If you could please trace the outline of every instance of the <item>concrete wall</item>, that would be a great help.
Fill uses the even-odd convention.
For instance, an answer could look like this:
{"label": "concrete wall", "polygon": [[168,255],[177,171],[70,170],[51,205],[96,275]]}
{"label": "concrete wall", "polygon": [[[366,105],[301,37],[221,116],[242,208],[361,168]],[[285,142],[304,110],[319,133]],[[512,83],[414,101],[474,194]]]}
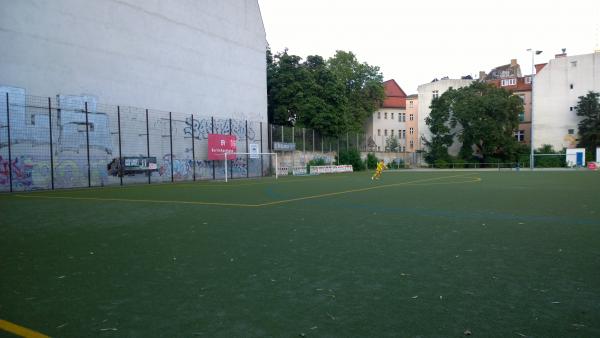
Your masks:
{"label": "concrete wall", "polygon": [[98,102],[174,111],[262,121],[267,121],[265,32],[257,0],[176,0],[167,2],[136,0],[57,0],[53,1],[2,1],[0,19],[0,85],[24,88],[27,94],[54,97],[61,94],[94,96]]}
{"label": "concrete wall", "polygon": [[[335,164],[337,152],[317,152],[307,151],[305,152],[299,151],[293,152],[277,152],[279,165],[281,167],[289,167],[289,168],[306,166],[310,160],[314,159],[323,158],[327,164]],[[406,153],[388,152],[361,152],[361,158],[365,161],[368,153],[372,153],[379,159],[383,159],[385,163],[390,163],[397,159],[404,161],[407,165],[414,166],[418,165],[418,154],[405,152]]]}
{"label": "concrete wall", "polygon": [[[556,151],[565,148],[574,148],[576,144],[579,118],[574,108],[579,100],[578,96],[584,96],[590,91],[600,92],[600,52],[597,53],[556,58],[551,60],[536,76],[534,80],[533,115],[533,141],[535,149],[545,144],[551,144]],[[569,134],[569,129],[573,130],[575,134]]]}

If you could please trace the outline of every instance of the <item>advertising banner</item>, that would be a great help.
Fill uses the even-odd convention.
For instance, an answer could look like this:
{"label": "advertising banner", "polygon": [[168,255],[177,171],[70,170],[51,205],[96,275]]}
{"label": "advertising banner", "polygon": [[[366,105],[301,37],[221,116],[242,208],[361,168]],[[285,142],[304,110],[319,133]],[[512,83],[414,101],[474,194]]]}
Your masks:
{"label": "advertising banner", "polygon": [[236,153],[236,136],[232,135],[212,134],[208,134],[208,160],[224,160],[224,153]]}

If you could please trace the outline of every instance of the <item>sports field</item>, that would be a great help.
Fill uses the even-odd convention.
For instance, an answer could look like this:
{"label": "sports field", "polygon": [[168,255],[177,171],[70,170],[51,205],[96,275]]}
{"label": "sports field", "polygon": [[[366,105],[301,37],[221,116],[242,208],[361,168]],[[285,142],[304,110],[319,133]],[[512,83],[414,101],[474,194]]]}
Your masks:
{"label": "sports field", "polygon": [[600,173],[587,171],[559,172],[431,172],[387,171],[379,181],[371,181],[369,172],[360,173],[221,182],[204,182],[7,194],[0,195],[0,320],[0,336],[7,335],[8,322],[52,337],[77,337],[462,337],[469,333],[476,337],[600,337]]}

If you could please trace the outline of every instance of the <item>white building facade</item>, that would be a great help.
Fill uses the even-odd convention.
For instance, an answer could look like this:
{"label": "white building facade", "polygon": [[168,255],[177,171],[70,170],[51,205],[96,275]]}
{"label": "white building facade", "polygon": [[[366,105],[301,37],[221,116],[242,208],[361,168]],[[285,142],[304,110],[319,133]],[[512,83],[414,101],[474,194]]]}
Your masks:
{"label": "white building facade", "polygon": [[533,91],[533,142],[535,149],[547,144],[554,146],[555,151],[565,148],[575,148],[577,144],[578,124],[580,120],[576,113],[576,107],[580,96],[584,96],[590,91],[600,92],[600,51],[591,54],[568,56],[561,54],[547,64],[535,77]]}
{"label": "white building facade", "polygon": [[[427,150],[423,140],[431,140],[431,133],[425,121],[431,112],[431,104],[434,98],[438,97],[451,88],[457,89],[463,87],[468,86],[475,80],[465,79],[443,79],[418,86],[418,129],[419,135],[418,144],[419,150]],[[457,141],[449,149],[449,154],[456,156],[461,148]]]}
{"label": "white building facade", "polygon": [[0,14],[0,86],[22,88],[27,95],[54,97],[58,95],[74,95],[92,97],[98,102],[173,111],[261,121],[267,121],[266,70],[266,36],[257,0],[177,0],[168,2],[135,0],[111,1],[96,0],[86,1],[59,0],[55,1],[5,1]]}

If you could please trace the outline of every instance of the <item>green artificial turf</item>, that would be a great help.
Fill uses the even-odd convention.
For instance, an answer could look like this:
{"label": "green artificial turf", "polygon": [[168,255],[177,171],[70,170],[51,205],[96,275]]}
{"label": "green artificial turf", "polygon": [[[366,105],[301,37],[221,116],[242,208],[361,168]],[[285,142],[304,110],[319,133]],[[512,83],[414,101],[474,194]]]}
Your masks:
{"label": "green artificial turf", "polygon": [[361,173],[221,182],[199,182],[8,194],[0,195],[0,318],[54,337],[300,337],[463,337],[466,330],[479,337],[588,337],[600,335],[600,175],[596,172],[388,172],[378,181],[372,181],[368,172]]}

